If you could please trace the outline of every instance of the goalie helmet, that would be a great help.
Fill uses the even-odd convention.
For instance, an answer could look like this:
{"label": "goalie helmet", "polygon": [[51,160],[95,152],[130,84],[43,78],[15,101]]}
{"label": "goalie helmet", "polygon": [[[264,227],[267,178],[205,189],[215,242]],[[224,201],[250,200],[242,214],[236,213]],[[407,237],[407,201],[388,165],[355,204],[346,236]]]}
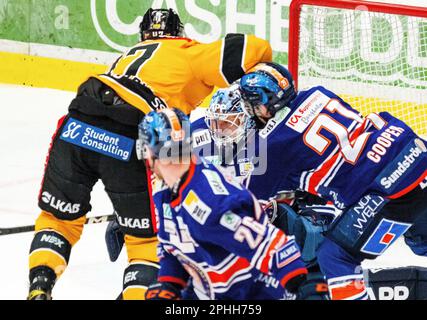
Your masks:
{"label": "goalie helmet", "polygon": [[233,143],[237,143],[246,135],[247,131],[255,126],[254,122],[250,118],[244,111],[244,104],[238,84],[234,84],[228,88],[219,89],[213,97],[206,112],[205,121],[211,133],[212,138],[218,146],[225,146]]}
{"label": "goalie helmet", "polygon": [[242,95],[245,101],[245,111],[252,117],[256,118],[259,113],[257,109],[262,105],[266,107],[271,116],[274,116],[276,112],[288,105],[297,95],[293,79],[289,71],[284,67],[276,63],[260,63],[250,70],[240,79],[240,87],[242,91]]}
{"label": "goalie helmet", "polygon": [[145,116],[138,127],[138,138],[136,147],[138,160],[148,159],[147,149],[150,149],[151,156],[157,159],[164,159],[169,158],[174,159],[186,156],[190,156],[191,150],[191,136],[189,119],[181,110],[174,108],[170,109],[169,108],[158,111],[152,111]]}
{"label": "goalie helmet", "polygon": [[172,9],[154,9],[150,8],[144,15],[142,21],[140,25],[140,33],[141,41],[168,36],[179,37],[183,36],[183,32],[184,28],[177,13]]}

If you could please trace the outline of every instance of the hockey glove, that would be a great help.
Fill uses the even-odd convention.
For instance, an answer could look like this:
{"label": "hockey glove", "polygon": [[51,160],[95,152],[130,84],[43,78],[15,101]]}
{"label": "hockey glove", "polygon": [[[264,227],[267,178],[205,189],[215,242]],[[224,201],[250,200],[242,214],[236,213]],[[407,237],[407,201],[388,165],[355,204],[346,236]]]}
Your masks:
{"label": "hockey glove", "polygon": [[159,282],[153,284],[149,286],[145,294],[145,299],[148,300],[180,300],[181,298],[181,289],[179,285],[173,283],[167,282]]}
{"label": "hockey glove", "polygon": [[120,229],[120,227],[116,219],[112,220],[114,221],[109,222],[109,223],[106,229],[105,238],[107,248],[110,259],[114,263],[118,258],[122,249],[124,242],[124,234]]}
{"label": "hockey glove", "polygon": [[321,272],[309,272],[306,279],[299,287],[297,293],[296,300],[330,300],[329,295],[328,287],[323,275]]}

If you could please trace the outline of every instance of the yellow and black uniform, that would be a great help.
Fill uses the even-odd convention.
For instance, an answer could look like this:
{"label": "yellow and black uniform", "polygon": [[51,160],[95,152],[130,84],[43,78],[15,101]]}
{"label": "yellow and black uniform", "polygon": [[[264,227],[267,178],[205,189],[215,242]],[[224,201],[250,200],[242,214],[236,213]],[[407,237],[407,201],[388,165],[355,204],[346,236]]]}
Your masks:
{"label": "yellow and black uniform", "polygon": [[[90,193],[96,181],[101,180],[112,203],[121,229],[124,233],[129,265],[124,274],[123,299],[143,299],[147,286],[156,281],[158,267],[156,251],[157,244],[155,215],[150,189],[149,173],[136,156],[135,144],[138,134],[137,126],[146,113],[154,109],[174,106],[189,114],[216,87],[223,87],[238,79],[249,69],[258,63],[272,61],[272,50],[267,41],[258,38],[241,34],[230,34],[223,39],[210,44],[202,44],[192,40],[174,37],[143,41],[122,55],[111,67],[108,73],[91,77],[80,86],[76,98],[71,102],[68,114],[61,119],[50,147],[39,197],[39,206],[42,212],[36,222],[36,233],[31,245],[29,261],[30,271],[30,299],[44,290],[49,291],[57,278],[66,269],[72,247],[79,239],[82,232],[86,213],[90,211]],[[52,285],[43,287],[46,282]]]}
{"label": "yellow and black uniform", "polygon": [[215,87],[226,87],[239,78],[248,70],[258,63],[272,61],[272,50],[269,43],[252,35],[230,34],[223,39],[209,44],[203,44],[196,41],[184,38],[163,38],[141,42],[120,57],[112,66],[107,74],[97,76],[98,79],[113,89],[125,101],[146,113],[161,106],[155,101],[148,101],[140,85],[129,85],[130,80],[144,84],[155,96],[160,98],[170,107],[175,107],[188,114],[208,96]]}

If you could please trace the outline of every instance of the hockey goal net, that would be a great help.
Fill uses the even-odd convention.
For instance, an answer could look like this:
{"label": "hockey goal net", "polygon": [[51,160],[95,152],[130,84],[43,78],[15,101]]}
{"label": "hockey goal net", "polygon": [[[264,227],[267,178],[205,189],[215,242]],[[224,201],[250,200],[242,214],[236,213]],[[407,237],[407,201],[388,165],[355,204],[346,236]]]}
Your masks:
{"label": "hockey goal net", "polygon": [[427,136],[427,8],[395,5],[364,1],[342,0],[293,0],[290,7],[289,50],[289,68],[300,90],[310,86],[321,85],[335,92],[364,114],[381,111],[387,111],[409,124],[419,134]]}

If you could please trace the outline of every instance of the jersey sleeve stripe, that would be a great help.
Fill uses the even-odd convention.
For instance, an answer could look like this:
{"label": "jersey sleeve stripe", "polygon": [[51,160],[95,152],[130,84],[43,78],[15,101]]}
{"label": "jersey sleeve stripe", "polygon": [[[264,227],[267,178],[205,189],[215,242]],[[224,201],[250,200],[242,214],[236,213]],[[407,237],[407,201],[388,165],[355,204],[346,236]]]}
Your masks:
{"label": "jersey sleeve stripe", "polygon": [[223,42],[221,62],[221,72],[228,85],[243,76],[245,72],[243,68],[246,38],[246,36],[242,34],[227,34]]}
{"label": "jersey sleeve stripe", "polygon": [[391,199],[395,199],[403,196],[414,189],[416,187],[427,177],[427,169],[416,181],[404,189],[394,194],[387,197],[387,198]]}
{"label": "jersey sleeve stripe", "polygon": [[184,280],[180,278],[171,276],[160,276],[159,278],[158,276],[158,281],[161,282],[168,282],[175,283],[182,286],[184,289],[187,285],[187,282]]}
{"label": "jersey sleeve stripe", "polygon": [[285,287],[288,281],[293,278],[299,275],[305,274],[309,273],[308,272],[306,268],[299,268],[289,273],[281,279],[280,284],[284,287]]}
{"label": "jersey sleeve stripe", "polygon": [[261,265],[259,270],[262,272],[267,273],[270,268],[270,262],[273,258],[273,254],[276,252],[277,248],[281,247],[285,242],[286,244],[286,237],[282,231],[278,230],[277,229],[276,233],[270,242],[270,244],[267,250],[260,259],[262,259],[261,261]]}
{"label": "jersey sleeve stripe", "polygon": [[246,259],[239,257],[235,262],[230,265],[220,273],[212,271],[208,273],[209,275],[210,280],[214,283],[226,283],[236,276],[237,275],[238,275],[243,271],[249,270],[251,268],[250,264]]}
{"label": "jersey sleeve stripe", "polygon": [[329,288],[331,295],[332,300],[356,300],[366,296],[366,288],[364,284],[363,280],[355,279],[357,280],[352,280],[334,286],[330,286]]}

